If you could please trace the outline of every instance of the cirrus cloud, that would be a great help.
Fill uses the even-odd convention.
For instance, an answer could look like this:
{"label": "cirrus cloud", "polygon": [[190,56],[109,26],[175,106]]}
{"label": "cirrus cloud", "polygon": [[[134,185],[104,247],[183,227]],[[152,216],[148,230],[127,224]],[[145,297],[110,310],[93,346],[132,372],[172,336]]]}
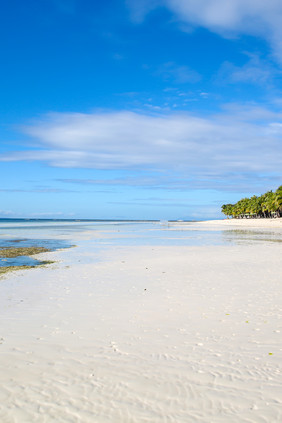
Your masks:
{"label": "cirrus cloud", "polygon": [[220,178],[224,180],[226,175],[235,181],[238,174],[243,175],[253,181],[259,178],[270,179],[273,185],[273,175],[282,177],[281,167],[282,157],[281,141],[282,137],[282,114],[256,106],[250,107],[230,104],[223,113],[203,118],[188,113],[149,115],[125,111],[121,112],[95,113],[85,114],[78,113],[49,114],[22,129],[30,140],[23,151],[11,151],[0,156],[0,161],[42,161],[53,167],[78,168],[140,170],[155,171],[161,175],[174,173],[192,179],[196,187],[204,175],[209,175],[209,187],[216,187]]}
{"label": "cirrus cloud", "polygon": [[193,27],[199,26],[226,37],[235,36],[243,34],[258,36],[266,40],[270,43],[277,58],[282,62],[282,4],[280,0],[195,0],[159,0],[151,3],[146,0],[127,0],[133,20],[137,22],[141,22],[149,11],[157,7],[166,7],[182,22]]}

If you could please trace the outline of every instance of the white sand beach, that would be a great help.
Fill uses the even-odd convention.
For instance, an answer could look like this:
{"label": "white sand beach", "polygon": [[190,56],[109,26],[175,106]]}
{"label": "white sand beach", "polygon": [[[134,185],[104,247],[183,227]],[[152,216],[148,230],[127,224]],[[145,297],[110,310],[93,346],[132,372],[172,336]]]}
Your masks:
{"label": "white sand beach", "polygon": [[231,226],[239,226],[249,228],[255,228],[257,227],[269,229],[272,228],[282,228],[282,218],[265,219],[261,218],[262,219],[235,219],[213,220],[196,223],[202,225],[204,224],[209,225],[222,226],[220,227],[226,226],[224,227]]}
{"label": "white sand beach", "polygon": [[[245,240],[222,245],[191,246],[143,245],[138,246],[116,245],[104,248],[100,251],[78,241],[77,247],[41,255],[59,261],[47,267],[15,272],[0,279],[1,298],[0,303],[0,423],[94,423],[282,423],[282,307],[281,241],[268,235],[260,241]],[[260,227],[281,234],[281,218],[270,221],[219,221],[194,223],[193,227],[200,230],[204,225],[212,229],[224,226]]]}

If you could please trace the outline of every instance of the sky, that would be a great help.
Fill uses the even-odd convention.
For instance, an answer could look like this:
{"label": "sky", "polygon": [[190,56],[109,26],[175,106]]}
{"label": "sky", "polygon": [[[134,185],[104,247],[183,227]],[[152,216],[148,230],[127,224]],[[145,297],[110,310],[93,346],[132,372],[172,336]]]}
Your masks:
{"label": "sky", "polygon": [[0,153],[0,217],[120,219],[205,219],[222,218],[221,205],[276,189],[282,182],[282,0],[116,0],[10,0],[2,3],[0,17]]}

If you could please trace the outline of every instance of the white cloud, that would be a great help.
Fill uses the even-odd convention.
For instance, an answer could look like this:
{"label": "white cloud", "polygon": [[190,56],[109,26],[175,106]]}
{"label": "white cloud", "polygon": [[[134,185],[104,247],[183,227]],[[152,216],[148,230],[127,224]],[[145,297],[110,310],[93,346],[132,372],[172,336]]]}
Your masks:
{"label": "white cloud", "polygon": [[147,13],[159,6],[161,5],[162,1],[160,0],[125,0],[125,1],[129,8],[131,13],[131,19],[136,22],[142,22]]}
{"label": "white cloud", "polygon": [[19,160],[42,161],[56,167],[108,169],[152,170],[169,175],[173,172],[183,177],[190,177],[194,186],[203,186],[205,181],[209,180],[209,187],[216,187],[220,178],[224,178],[228,174],[229,182],[236,179],[237,174],[252,175],[250,179],[254,180],[257,175],[281,175],[282,151],[281,147],[282,133],[282,115],[255,105],[251,107],[230,104],[222,114],[202,118],[189,114],[176,114],[148,115],[129,112],[96,113],[88,114],[49,114],[43,119],[25,127],[24,132],[30,136],[29,146],[33,137],[32,148],[22,151],[5,153],[0,156],[0,161],[14,161]]}
{"label": "white cloud", "polygon": [[148,176],[144,174],[140,176],[133,175],[132,172],[128,172],[127,177],[111,179],[81,179],[77,178],[67,179],[58,179],[58,182],[73,185],[78,185],[88,186],[91,192],[97,192],[97,187],[105,187],[103,191],[99,190],[99,192],[112,192],[113,187],[131,187],[135,189],[139,187],[148,191],[155,191],[186,192],[185,199],[188,191],[201,190],[211,190],[235,192],[244,192],[248,193],[251,191],[260,193],[270,189],[274,189],[279,183],[281,175],[269,174],[261,174],[248,172],[244,173],[231,172],[225,171],[224,173],[220,170],[212,172],[205,172],[203,170],[200,174],[188,175],[183,174],[180,176],[171,172],[156,174],[152,176]]}
{"label": "white cloud", "polygon": [[0,216],[4,216],[4,218],[9,217],[15,215],[15,213],[10,210],[0,210]]}
{"label": "white cloud", "polygon": [[166,81],[170,81],[174,83],[179,84],[196,83],[201,80],[201,75],[197,72],[187,66],[179,65],[173,62],[169,62],[164,64],[159,67],[156,73],[157,75],[161,75]]}
{"label": "white cloud", "polygon": [[235,83],[239,82],[255,84],[256,85],[269,86],[272,84],[274,77],[281,73],[272,67],[267,63],[263,61],[256,55],[250,55],[249,56],[250,58],[247,63],[240,67],[228,62],[224,62],[219,70],[218,77],[221,83],[223,79],[223,81],[231,83]]}
{"label": "white cloud", "polygon": [[138,16],[140,22],[144,17],[153,7],[164,6],[170,9],[177,17],[180,21],[190,25],[204,27],[211,31],[227,37],[243,34],[247,34],[261,37],[267,40],[271,45],[276,56],[282,61],[282,4],[281,0],[185,0],[160,0],[154,3],[149,6],[147,1],[137,0],[130,0],[129,5],[134,16]]}

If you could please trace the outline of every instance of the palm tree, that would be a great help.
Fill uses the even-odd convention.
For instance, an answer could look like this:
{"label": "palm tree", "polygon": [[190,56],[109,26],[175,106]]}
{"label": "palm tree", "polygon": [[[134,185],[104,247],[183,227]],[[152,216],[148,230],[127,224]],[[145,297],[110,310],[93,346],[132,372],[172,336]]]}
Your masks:
{"label": "palm tree", "polygon": [[250,213],[256,216],[261,215],[262,210],[260,197],[258,197],[254,195],[254,196],[251,197],[250,202]]}
{"label": "palm tree", "polygon": [[268,217],[268,196],[270,195],[271,191],[270,191],[266,193],[261,196],[261,204],[263,216],[266,217],[264,218]]}
{"label": "palm tree", "polygon": [[276,209],[276,211],[279,217],[281,217],[282,215],[282,184],[276,191],[274,194],[275,194],[274,202]]}
{"label": "palm tree", "polygon": [[270,192],[267,198],[267,202],[268,212],[270,215],[271,217],[272,213],[276,212],[275,194],[271,191]]}
{"label": "palm tree", "polygon": [[232,216],[233,212],[232,214],[233,205],[231,204],[225,204],[227,205],[222,205],[222,213],[224,213],[227,217]]}
{"label": "palm tree", "polygon": [[255,195],[250,198],[244,198],[240,199],[237,203],[233,204],[224,204],[222,207],[222,211],[226,216],[230,216],[234,218],[257,217],[271,217],[275,216],[282,217],[282,185],[277,188],[276,192],[269,191],[265,193],[258,197]]}

